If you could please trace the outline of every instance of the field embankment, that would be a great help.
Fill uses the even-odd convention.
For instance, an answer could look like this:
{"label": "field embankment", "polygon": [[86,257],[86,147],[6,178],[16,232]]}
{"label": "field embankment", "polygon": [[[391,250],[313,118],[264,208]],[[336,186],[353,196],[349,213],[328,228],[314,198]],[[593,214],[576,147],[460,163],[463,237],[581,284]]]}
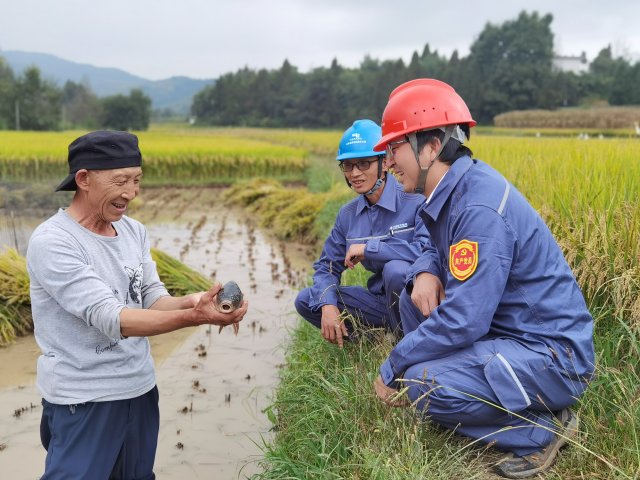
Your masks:
{"label": "field embankment", "polygon": [[604,107],[582,108],[567,108],[555,110],[528,110],[505,112],[494,117],[495,127],[508,128],[584,129],[592,129],[602,131],[615,131],[621,135],[636,135],[635,127],[640,121],[640,107],[634,107]]}

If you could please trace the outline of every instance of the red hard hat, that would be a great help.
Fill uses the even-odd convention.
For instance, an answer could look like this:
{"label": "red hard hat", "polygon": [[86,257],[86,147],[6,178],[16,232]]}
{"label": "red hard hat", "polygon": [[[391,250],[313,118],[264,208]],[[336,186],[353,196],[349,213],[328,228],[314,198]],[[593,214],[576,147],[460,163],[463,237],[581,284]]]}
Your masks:
{"label": "red hard hat", "polygon": [[374,147],[375,151],[384,151],[387,143],[409,133],[455,124],[466,124],[470,127],[476,126],[476,122],[472,118],[467,105],[451,86],[441,81],[433,79],[415,79],[400,85],[392,91],[382,117],[382,138]]}

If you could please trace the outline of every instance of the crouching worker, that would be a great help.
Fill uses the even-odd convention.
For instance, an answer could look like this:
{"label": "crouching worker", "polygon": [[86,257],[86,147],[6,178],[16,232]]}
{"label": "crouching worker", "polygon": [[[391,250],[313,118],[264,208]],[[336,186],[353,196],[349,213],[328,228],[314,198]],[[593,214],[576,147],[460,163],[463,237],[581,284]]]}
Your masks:
{"label": "crouching worker", "polygon": [[[372,150],[381,137],[380,127],[372,120],[357,120],[342,136],[336,158],[349,186],[360,195],[341,208],[319,259],[314,265],[313,285],[299,293],[295,302],[296,309],[302,317],[320,329],[325,340],[340,345],[353,329],[351,322],[340,320],[341,312],[345,310],[366,326],[387,328],[393,331],[400,331],[398,294],[404,289],[406,271],[419,255],[428,238],[424,225],[416,213],[425,198],[421,195],[405,193],[393,176],[387,173],[383,154]],[[368,280],[367,287],[339,285],[344,268],[352,268],[359,263],[374,274]]]}
{"label": "crouching worker", "polygon": [[408,397],[435,422],[511,453],[496,467],[499,474],[509,478],[527,478],[545,470],[554,462],[558,449],[576,434],[577,417],[569,408],[584,391],[594,371],[593,322],[575,278],[551,232],[530,204],[503,176],[483,162],[471,158],[472,152],[463,144],[475,124],[464,101],[449,85],[433,79],[420,79],[405,83],[392,91],[382,119],[382,138],[375,150],[387,150],[387,164],[398,172],[406,191],[424,189],[427,200],[420,212],[439,255],[426,251],[411,268],[400,306],[404,335],[382,366],[374,389],[381,399],[392,404],[398,387],[408,385]]}
{"label": "crouching worker", "polygon": [[60,210],[36,229],[29,242],[27,259],[35,337],[42,352],[37,365],[37,384],[43,396],[43,409],[40,431],[41,441],[47,452],[44,479],[152,479],[159,425],[158,393],[149,343],[146,337],[200,324],[231,325],[241,321],[247,310],[247,302],[232,313],[219,313],[212,303],[221,286],[182,297],[171,297],[160,280],[150,253],[150,243],[143,225],[125,215],[129,203],[138,195],[142,169],[137,137],[127,132],[97,131],[78,138],[69,147],[69,174],[56,190],[76,191],[69,207]]}

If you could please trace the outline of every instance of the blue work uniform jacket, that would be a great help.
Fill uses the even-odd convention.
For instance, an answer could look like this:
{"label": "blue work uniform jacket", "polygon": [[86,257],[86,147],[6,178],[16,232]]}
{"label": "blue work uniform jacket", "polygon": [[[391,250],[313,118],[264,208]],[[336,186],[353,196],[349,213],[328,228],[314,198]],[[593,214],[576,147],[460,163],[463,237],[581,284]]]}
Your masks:
{"label": "blue work uniform jacket", "polygon": [[424,252],[407,273],[409,291],[418,273],[429,272],[439,277],[445,289],[446,297],[415,330],[407,334],[394,348],[380,370],[385,384],[395,386],[395,382],[409,366],[436,358],[442,358],[483,338],[509,338],[517,340],[535,351],[552,355],[566,376],[581,380],[591,378],[594,368],[593,322],[580,289],[557,243],[543,220],[520,193],[500,174],[483,162],[464,156],[454,162],[419,213],[423,219],[438,253]]}
{"label": "blue work uniform jacket", "polygon": [[314,265],[313,285],[310,291],[310,308],[315,311],[327,304],[338,306],[338,297],[336,288],[340,283],[341,275],[345,268],[345,255],[351,244],[366,244],[365,257],[362,263],[365,269],[373,273],[367,283],[368,290],[375,294],[382,294],[383,286],[382,273],[385,263],[391,260],[404,260],[411,264],[418,258],[428,241],[428,234],[424,223],[417,213],[426,198],[422,195],[403,192],[403,188],[391,174],[387,174],[384,190],[377,204],[370,204],[364,195],[360,195],[346,204],[340,209],[333,227],[325,243],[320,258]]}

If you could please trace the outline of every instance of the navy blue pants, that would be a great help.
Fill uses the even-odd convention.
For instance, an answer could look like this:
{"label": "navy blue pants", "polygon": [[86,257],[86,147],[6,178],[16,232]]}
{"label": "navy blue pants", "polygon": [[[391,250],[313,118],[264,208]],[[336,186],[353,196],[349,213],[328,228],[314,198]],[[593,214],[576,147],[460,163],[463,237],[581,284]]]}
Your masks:
{"label": "navy blue pants", "polygon": [[59,405],[50,403],[43,399],[43,411],[40,429],[41,441],[47,451],[45,472],[40,480],[151,480],[156,479],[153,471],[159,427],[158,390],[155,386],[150,392],[132,399],[101,402],[91,402],[75,405]]}
{"label": "navy blue pants", "polygon": [[[496,447],[523,456],[539,450],[551,442],[554,436],[554,413],[575,403],[588,385],[564,375],[557,366],[552,355],[533,350],[523,343],[510,338],[494,338],[484,337],[468,347],[453,351],[448,356],[414,364],[407,369],[404,375],[405,385],[409,386],[408,397],[433,421],[464,435],[485,443],[495,442]],[[406,292],[401,295],[401,314],[405,335],[418,327],[425,319]]]}
{"label": "navy blue pants", "polygon": [[[405,277],[410,264],[400,260],[393,260],[386,263],[382,271],[383,285],[383,294],[376,294],[363,287],[357,286],[337,286],[338,307],[340,311],[346,310],[366,327],[384,327],[392,331],[401,332],[401,325],[399,307],[399,297],[405,286]],[[321,309],[313,310],[309,307],[310,299],[310,288],[304,288],[298,295],[295,301],[296,310],[303,318],[320,329],[322,314]],[[346,324],[349,331],[353,331],[353,327],[347,320]]]}

